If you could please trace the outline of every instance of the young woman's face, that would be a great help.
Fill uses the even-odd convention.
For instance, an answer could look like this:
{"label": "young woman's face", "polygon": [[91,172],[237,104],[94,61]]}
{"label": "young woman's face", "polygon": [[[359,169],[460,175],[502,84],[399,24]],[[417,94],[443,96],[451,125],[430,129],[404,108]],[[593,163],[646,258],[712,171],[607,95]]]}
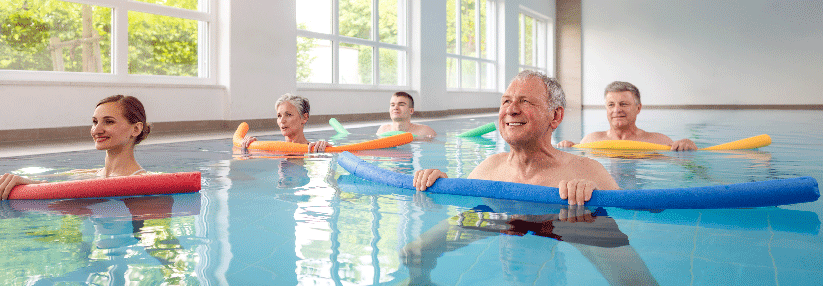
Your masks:
{"label": "young woman's face", "polygon": [[283,102],[277,106],[277,122],[283,135],[289,137],[295,136],[303,133],[303,128],[308,119],[306,114],[300,114],[297,108],[289,102]]}
{"label": "young woman's face", "polygon": [[98,106],[95,110],[92,120],[91,135],[94,140],[96,149],[101,150],[107,150],[121,148],[125,146],[134,146],[134,140],[142,131],[142,122],[131,124],[124,115],[123,108],[119,103],[109,102]]}

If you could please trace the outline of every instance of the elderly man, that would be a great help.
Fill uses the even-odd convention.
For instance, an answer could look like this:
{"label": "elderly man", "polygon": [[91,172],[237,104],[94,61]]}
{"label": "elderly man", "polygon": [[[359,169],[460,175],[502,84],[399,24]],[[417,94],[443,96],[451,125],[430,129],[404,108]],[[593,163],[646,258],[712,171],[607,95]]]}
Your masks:
{"label": "elderly man", "polygon": [[[541,73],[527,70],[517,75],[502,96],[498,122],[500,134],[510,146],[510,152],[493,155],[482,162],[469,174],[468,178],[504,181],[549,186],[558,186],[561,198],[568,199],[568,207],[513,201],[485,199],[483,204],[450,219],[442,221],[405,246],[400,255],[403,262],[409,269],[410,285],[430,285],[432,271],[443,253],[460,248],[487,237],[499,235],[500,257],[506,279],[514,279],[510,283],[549,285],[563,283],[563,279],[551,273],[571,271],[564,268],[563,254],[554,246],[562,241],[569,243],[591,262],[609,283],[615,285],[656,285],[656,281],[641,258],[629,244],[628,237],[620,231],[615,220],[609,217],[604,208],[592,211],[582,205],[591,198],[593,189],[619,189],[618,185],[601,164],[593,160],[557,150],[551,145],[551,134],[563,120],[565,99],[559,84]],[[414,186],[422,192],[440,178],[447,178],[446,174],[435,168],[415,172]]]}
{"label": "elderly man", "polygon": [[[618,185],[601,164],[594,160],[574,155],[555,149],[551,143],[551,134],[563,120],[565,100],[561,87],[556,81],[540,73],[526,70],[516,76],[501,98],[498,123],[500,134],[510,146],[511,152],[493,155],[484,160],[469,174],[468,178],[504,181],[558,187],[561,198],[568,199],[569,205],[582,205],[591,198],[591,194],[594,189],[619,189]],[[415,172],[414,185],[418,190],[423,191],[438,179],[448,177],[445,173],[436,169],[428,169]]]}
{"label": "elderly man", "polygon": [[[674,141],[664,134],[653,132],[647,132],[637,127],[635,123],[642,106],[639,91],[632,83],[616,81],[608,85],[605,90],[605,100],[607,115],[611,128],[607,131],[602,131],[591,133],[584,137],[580,143],[584,143],[608,140],[629,140],[653,143],[671,146],[671,151],[677,151],[696,150],[697,148],[694,142],[688,139],[683,139]],[[570,147],[576,144],[571,141],[565,140],[559,143],[557,147]]]}
{"label": "elderly man", "polygon": [[391,131],[400,131],[409,132],[417,136],[421,136],[429,138],[435,137],[437,134],[434,130],[426,125],[411,123],[411,117],[414,112],[414,100],[410,94],[401,91],[394,94],[391,99],[389,111],[392,123],[381,125],[377,131],[377,134],[379,134]]}

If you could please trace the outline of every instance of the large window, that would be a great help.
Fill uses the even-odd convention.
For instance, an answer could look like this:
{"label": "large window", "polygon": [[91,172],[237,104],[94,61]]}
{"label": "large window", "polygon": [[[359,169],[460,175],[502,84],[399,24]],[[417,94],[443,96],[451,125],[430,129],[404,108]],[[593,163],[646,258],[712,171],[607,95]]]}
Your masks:
{"label": "large window", "polygon": [[523,12],[519,14],[519,64],[520,70],[527,69],[541,71],[549,76],[553,76],[549,69],[552,59],[548,56],[554,51],[550,51],[548,42],[549,36],[549,26],[547,20],[532,13]]}
{"label": "large window", "polygon": [[410,50],[408,46],[407,4],[405,0],[299,0],[297,4],[297,69],[296,78],[297,82],[319,84],[363,85],[382,86],[408,86],[408,65],[407,61]]}
{"label": "large window", "polygon": [[[75,1],[37,0],[0,0],[0,73],[29,75],[34,79],[76,79],[80,77],[123,80],[147,75],[183,79],[201,79],[209,77],[208,63],[212,62],[209,51],[209,27],[214,24],[216,18],[209,8],[215,0],[91,0]],[[41,71],[50,73],[22,73],[18,71]],[[157,82],[154,76],[152,82]]]}
{"label": "large window", "polygon": [[496,90],[497,75],[496,44],[496,25],[494,1],[480,0],[448,0],[446,5],[447,11],[447,84],[448,89],[473,90]]}

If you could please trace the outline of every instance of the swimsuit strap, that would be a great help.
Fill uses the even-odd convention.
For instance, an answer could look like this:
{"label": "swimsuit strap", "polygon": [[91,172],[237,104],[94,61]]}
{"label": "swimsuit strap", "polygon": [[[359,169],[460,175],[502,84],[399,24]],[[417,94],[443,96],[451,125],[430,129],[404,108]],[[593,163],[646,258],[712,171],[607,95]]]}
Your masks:
{"label": "swimsuit strap", "polygon": [[133,175],[135,175],[140,172],[146,171],[146,170],[142,168],[138,170],[131,174],[130,176]]}

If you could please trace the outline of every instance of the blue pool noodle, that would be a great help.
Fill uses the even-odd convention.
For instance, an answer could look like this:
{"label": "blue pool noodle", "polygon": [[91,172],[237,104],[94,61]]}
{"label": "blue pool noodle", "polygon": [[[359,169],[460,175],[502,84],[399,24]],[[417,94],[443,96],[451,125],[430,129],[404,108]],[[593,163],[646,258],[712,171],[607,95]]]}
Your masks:
{"label": "blue pool noodle", "polygon": [[[796,178],[714,186],[662,189],[624,190],[595,190],[586,205],[595,206],[648,209],[710,209],[772,206],[816,201],[820,196],[816,179],[810,177]],[[427,192],[536,202],[552,204],[567,204],[566,200],[560,199],[557,188],[507,182],[473,179],[451,178],[441,178],[428,188]],[[342,152],[337,159],[338,163],[350,173],[368,180],[406,189],[414,189],[412,175],[402,174],[382,169],[360,159],[349,152]]]}
{"label": "blue pool noodle", "polygon": [[[773,207],[763,208],[729,209],[711,209],[695,210],[683,209],[655,210],[651,212],[636,209],[624,208],[609,208],[608,213],[610,217],[647,223],[674,225],[699,226],[703,228],[754,231],[767,231],[771,230],[814,235],[818,235],[821,223],[816,213],[809,211],[792,210]],[[395,195],[414,196],[417,191],[386,186],[385,184],[369,181],[350,174],[337,177],[337,187],[344,192],[366,195],[383,196]],[[430,194],[427,196],[434,204],[454,206],[470,209],[488,203],[481,198],[435,194]],[[558,205],[543,204],[540,210],[546,213],[559,210],[564,206]]]}

